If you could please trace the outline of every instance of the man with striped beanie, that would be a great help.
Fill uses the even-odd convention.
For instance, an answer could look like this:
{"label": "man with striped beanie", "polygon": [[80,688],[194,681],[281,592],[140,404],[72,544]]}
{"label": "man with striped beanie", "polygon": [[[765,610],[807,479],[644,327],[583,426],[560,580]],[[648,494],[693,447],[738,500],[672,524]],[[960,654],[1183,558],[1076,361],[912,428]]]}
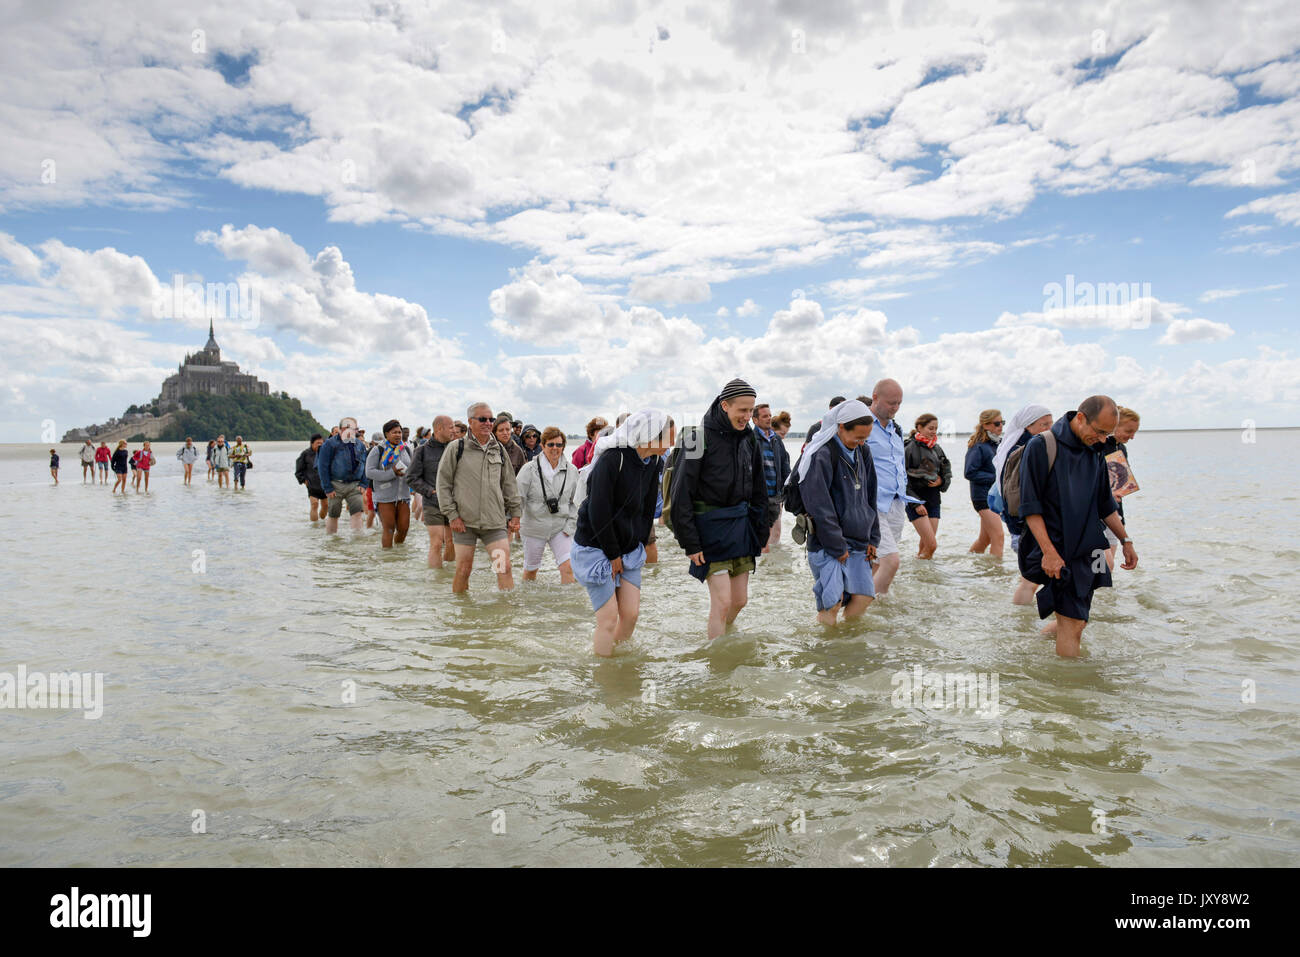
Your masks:
{"label": "man with striped beanie", "polygon": [[670,506],[673,533],[691,561],[690,573],[708,586],[710,601],[708,636],[711,640],[726,632],[748,600],[748,579],[768,537],[770,521],[762,452],[750,425],[757,392],[741,378],[728,382],[711,404],[698,428],[684,431],[671,483]]}

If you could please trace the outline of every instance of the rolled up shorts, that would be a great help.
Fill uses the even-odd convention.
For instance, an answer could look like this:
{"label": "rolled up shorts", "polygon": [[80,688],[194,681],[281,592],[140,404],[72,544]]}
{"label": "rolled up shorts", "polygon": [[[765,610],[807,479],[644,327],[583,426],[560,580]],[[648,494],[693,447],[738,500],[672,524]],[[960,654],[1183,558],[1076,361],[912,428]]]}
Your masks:
{"label": "rolled up shorts", "polygon": [[899,540],[906,523],[906,509],[904,501],[896,496],[888,510],[879,513],[881,537],[877,552],[877,558],[900,552]]}
{"label": "rolled up shorts", "polygon": [[328,506],[328,516],[332,518],[338,518],[341,514],[345,501],[350,515],[358,514],[363,511],[363,499],[361,487],[359,482],[333,482],[334,497],[330,498]]}
{"label": "rolled up shorts", "polygon": [[725,573],[732,577],[756,571],[756,564],[753,556],[744,556],[730,559],[712,562],[708,566],[707,577]]}
{"label": "rolled up shorts", "polygon": [[569,561],[572,544],[572,539],[562,532],[558,532],[549,539],[535,538],[524,536],[524,571],[537,571],[540,567],[546,546],[549,545],[558,566]]}
{"label": "rolled up shorts", "polygon": [[452,541],[456,545],[476,546],[480,540],[486,546],[507,538],[507,529],[484,529],[466,526],[466,530],[462,532],[452,531]]}

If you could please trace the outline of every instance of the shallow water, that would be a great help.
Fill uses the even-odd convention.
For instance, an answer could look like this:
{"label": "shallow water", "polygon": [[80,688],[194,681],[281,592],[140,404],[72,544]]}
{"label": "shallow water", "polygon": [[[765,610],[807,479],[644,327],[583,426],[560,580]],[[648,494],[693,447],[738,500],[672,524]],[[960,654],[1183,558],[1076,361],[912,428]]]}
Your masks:
{"label": "shallow water", "polygon": [[[1126,509],[1142,563],[1096,597],[1081,660],[1058,660],[1031,610],[1010,606],[1015,561],[965,554],[977,524],[961,477],[945,497],[937,559],[920,563],[910,528],[895,588],[860,621],[825,634],[816,623],[802,550],[786,542],[762,562],[735,632],[709,647],[702,639],[708,600],[670,536],[646,577],[637,636],[613,661],[593,658],[586,593],[560,584],[549,558],[540,579],[501,596],[481,554],[467,598],[450,595],[450,571],[424,568],[425,530],[415,522],[407,544],[381,555],[376,534],[330,538],[307,522],[305,494],[291,476],[298,444],[257,443],[247,492],[220,491],[199,473],[192,488],[181,487],[172,445],[160,444],[150,495],[81,486],[75,446],[64,446],[62,486],[49,486],[46,446],[0,446],[0,511],[9,553],[0,670],[103,672],[105,705],[98,721],[71,710],[1,710],[0,864],[11,865],[1016,865],[1293,865],[1300,854],[1300,640],[1293,577],[1300,551],[1296,510],[1300,431],[1263,431],[1248,445],[1238,433],[1141,433],[1131,448],[1141,490]],[[998,712],[896,704],[894,675],[920,666],[924,673],[974,673],[998,680]],[[958,472],[965,442],[946,443]],[[1243,680],[1255,682],[1256,702],[1243,704]]]}

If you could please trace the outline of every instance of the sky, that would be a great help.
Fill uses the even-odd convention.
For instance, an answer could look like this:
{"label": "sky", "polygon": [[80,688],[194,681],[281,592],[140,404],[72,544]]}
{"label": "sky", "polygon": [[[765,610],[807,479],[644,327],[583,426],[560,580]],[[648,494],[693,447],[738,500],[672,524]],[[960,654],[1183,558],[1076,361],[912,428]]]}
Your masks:
{"label": "sky", "polygon": [[655,405],[693,422],[727,380],[740,375],[802,431],[836,394],[857,396],[888,375],[904,386],[903,422],[932,412],[944,431],[969,431],[981,410],[1043,403],[1060,415],[1094,392],[1140,411],[1145,428],[1300,426],[1300,184],[1300,4],[805,2],[799,0],[669,3],[152,2],[75,4],[53,0],[8,11],[0,52],[0,442],[35,442],[146,403],[213,324],[225,358],[298,398],[326,425],[353,414],[369,429],[392,417],[414,427],[481,399],[530,423],[578,432],[589,418]]}

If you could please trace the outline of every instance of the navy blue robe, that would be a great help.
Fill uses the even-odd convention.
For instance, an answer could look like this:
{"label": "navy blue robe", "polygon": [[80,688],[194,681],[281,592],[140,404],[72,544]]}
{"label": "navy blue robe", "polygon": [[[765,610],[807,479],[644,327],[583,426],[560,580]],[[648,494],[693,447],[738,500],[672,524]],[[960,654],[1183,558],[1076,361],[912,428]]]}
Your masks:
{"label": "navy blue robe", "polygon": [[1028,580],[1046,586],[1037,595],[1040,619],[1054,612],[1087,621],[1092,595],[1097,587],[1110,587],[1112,579],[1103,554],[1107,546],[1101,523],[1116,510],[1104,457],[1095,448],[1083,445],[1069,427],[1075,412],[1068,412],[1051,427],[1058,443],[1055,463],[1049,474],[1045,438],[1035,435],[1027,445],[1021,462],[1021,518],[1036,514],[1042,516],[1048,537],[1065,563],[1060,580],[1048,577],[1042,569],[1042,551],[1027,522],[1019,544],[1018,559],[1022,575]]}

